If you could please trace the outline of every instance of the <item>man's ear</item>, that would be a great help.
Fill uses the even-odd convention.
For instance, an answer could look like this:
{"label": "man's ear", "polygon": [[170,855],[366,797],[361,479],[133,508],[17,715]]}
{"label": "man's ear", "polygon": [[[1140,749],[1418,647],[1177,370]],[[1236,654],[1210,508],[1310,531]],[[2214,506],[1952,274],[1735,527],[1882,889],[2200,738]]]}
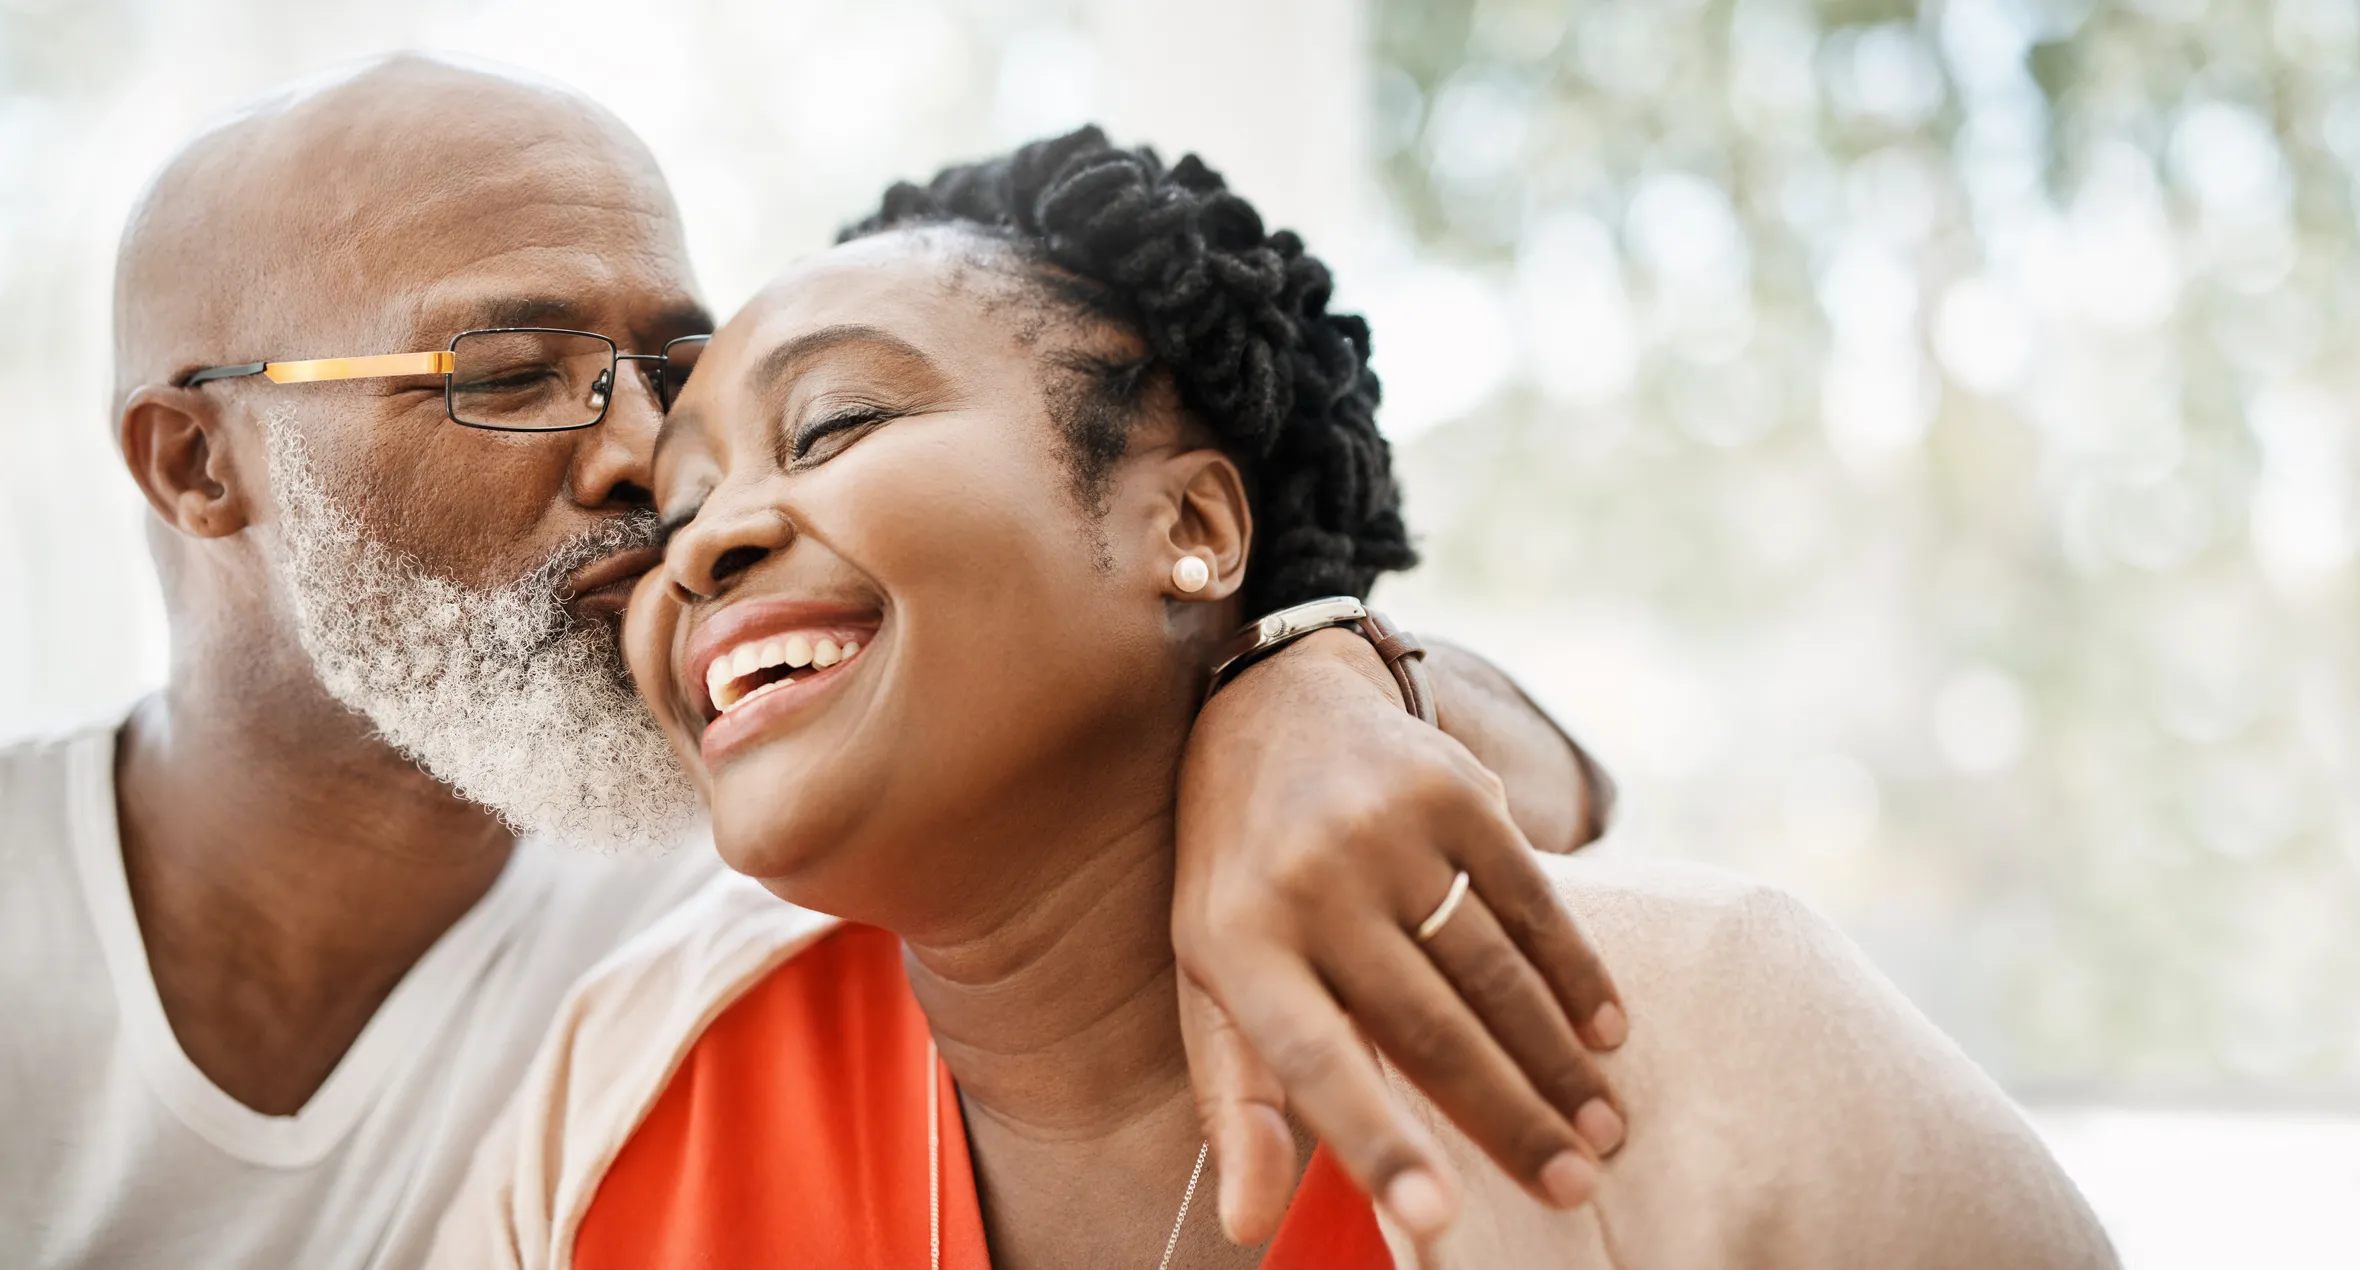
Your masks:
{"label": "man's ear", "polygon": [[1168,572],[1162,586],[1171,598],[1188,601],[1220,601],[1234,595],[1242,585],[1252,538],[1252,514],[1242,475],[1232,459],[1216,449],[1182,451],[1168,460],[1172,484],[1171,520],[1165,529],[1165,565],[1168,570],[1184,556],[1195,555],[1209,567],[1209,576],[1201,589],[1185,591]]}
{"label": "man's ear", "polygon": [[199,538],[225,537],[239,532],[249,524],[249,513],[233,456],[226,444],[220,414],[213,399],[194,389],[145,384],[127,397],[118,423],[118,440],[127,468],[160,518],[178,531]]}

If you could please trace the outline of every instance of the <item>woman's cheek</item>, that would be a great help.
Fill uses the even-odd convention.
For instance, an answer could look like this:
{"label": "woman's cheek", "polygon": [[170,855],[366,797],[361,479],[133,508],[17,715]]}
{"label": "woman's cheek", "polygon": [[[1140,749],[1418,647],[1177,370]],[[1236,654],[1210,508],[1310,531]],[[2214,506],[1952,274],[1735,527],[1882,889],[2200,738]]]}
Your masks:
{"label": "woman's cheek", "polygon": [[672,659],[680,632],[681,607],[666,587],[666,569],[660,564],[640,579],[626,609],[621,636],[626,664],[644,705],[678,746],[683,722],[678,716],[678,694]]}

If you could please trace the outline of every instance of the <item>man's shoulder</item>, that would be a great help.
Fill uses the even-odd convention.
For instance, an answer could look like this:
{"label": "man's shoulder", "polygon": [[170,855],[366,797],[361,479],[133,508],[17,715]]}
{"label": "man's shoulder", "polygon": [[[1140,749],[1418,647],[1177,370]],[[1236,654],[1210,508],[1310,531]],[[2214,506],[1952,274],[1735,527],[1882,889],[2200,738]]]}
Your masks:
{"label": "man's shoulder", "polygon": [[110,723],[43,735],[16,738],[0,743],[0,826],[21,822],[39,811],[66,807],[75,779],[89,763],[110,752],[116,726]]}
{"label": "man's shoulder", "polygon": [[1791,1058],[1830,1047],[1910,1055],[1912,1062],[1945,1066],[1956,1054],[1835,925],[1784,889],[1709,866],[1603,854],[1594,858],[1553,859],[1544,865],[1575,918],[1597,947],[1620,990],[1632,1020],[1632,1041],[1625,1059],[1643,1057],[1655,1076],[1676,1070],[1707,1084],[1739,1080],[1750,1086],[1773,1076],[1753,1061],[1767,1047],[1792,1047]]}
{"label": "man's shoulder", "polygon": [[[113,833],[111,786],[112,726],[0,744],[0,909],[0,1013],[17,1025],[0,1028],[0,1076],[25,1077],[46,1069],[50,1086],[88,1074],[85,1068],[69,1079],[56,1064],[76,1061],[88,1047],[102,1045],[118,1025],[118,1005],[108,969],[105,915],[128,912]],[[2,1081],[8,1094],[21,1094],[21,1081]],[[21,1113],[22,1099],[0,1098]]]}
{"label": "man's shoulder", "polygon": [[111,791],[113,724],[0,743],[0,861],[7,861],[14,891],[30,887],[33,876],[26,871],[38,859],[63,863],[71,859],[78,834],[111,834],[113,814]]}
{"label": "man's shoulder", "polygon": [[1568,856],[1544,856],[1542,865],[1564,902],[1594,937],[1611,944],[1630,944],[1636,956],[1687,961],[1709,946],[1735,953],[1732,944],[1839,941],[1832,926],[1797,897],[1779,887],[1711,866],[1610,852],[1586,852]]}
{"label": "man's shoulder", "polygon": [[[1632,1137],[1613,1161],[1600,1211],[1612,1217],[1623,1254],[1662,1264],[1719,1264],[1751,1253],[1761,1264],[2092,1267],[2113,1265],[2095,1221],[2003,1092],[1906,1000],[1832,923],[1785,890],[1710,867],[1606,854],[1549,861],[1543,866],[1607,963],[1631,1018],[1630,1040],[1601,1062],[1628,1110]],[[1760,1239],[1770,1227],[1786,1232],[1775,1250]]]}

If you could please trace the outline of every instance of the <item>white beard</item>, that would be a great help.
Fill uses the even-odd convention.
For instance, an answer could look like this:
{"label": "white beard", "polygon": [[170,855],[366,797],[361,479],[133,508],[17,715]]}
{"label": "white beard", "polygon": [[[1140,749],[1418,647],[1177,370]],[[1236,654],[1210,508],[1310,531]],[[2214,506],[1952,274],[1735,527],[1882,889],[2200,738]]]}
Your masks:
{"label": "white beard", "polygon": [[369,720],[384,740],[456,793],[495,812],[511,829],[605,851],[661,849],[677,841],[700,813],[698,799],[668,742],[631,688],[618,644],[607,626],[583,627],[569,618],[560,599],[564,578],[593,560],[656,541],[653,514],[618,518],[562,547],[516,583],[479,592],[429,573],[417,559],[379,542],[323,487],[292,418],[276,414],[266,424],[269,479],[282,513],[275,537],[301,645],[333,698]]}

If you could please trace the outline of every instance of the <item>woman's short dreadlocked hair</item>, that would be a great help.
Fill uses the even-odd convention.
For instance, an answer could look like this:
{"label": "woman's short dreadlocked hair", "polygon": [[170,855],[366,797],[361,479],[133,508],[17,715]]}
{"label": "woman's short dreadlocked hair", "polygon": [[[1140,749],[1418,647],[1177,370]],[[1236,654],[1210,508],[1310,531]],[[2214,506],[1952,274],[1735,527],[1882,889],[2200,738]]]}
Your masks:
{"label": "woman's short dreadlocked hair", "polygon": [[1118,148],[1091,126],[993,159],[945,168],[924,186],[896,183],[875,213],[842,231],[840,241],[921,225],[970,226],[1045,265],[1051,292],[1130,325],[1146,340],[1152,361],[1100,376],[1099,405],[1071,405],[1063,422],[1088,488],[1122,455],[1144,370],[1168,372],[1185,408],[1212,431],[1246,473],[1258,523],[1242,602],[1253,615],[1328,594],[1365,595],[1379,573],[1413,565],[1386,443],[1373,422],[1381,391],[1368,362],[1370,338],[1363,318],[1328,312],[1332,276],[1291,231],[1265,232],[1259,213],[1192,154],[1167,170],[1152,150]]}

